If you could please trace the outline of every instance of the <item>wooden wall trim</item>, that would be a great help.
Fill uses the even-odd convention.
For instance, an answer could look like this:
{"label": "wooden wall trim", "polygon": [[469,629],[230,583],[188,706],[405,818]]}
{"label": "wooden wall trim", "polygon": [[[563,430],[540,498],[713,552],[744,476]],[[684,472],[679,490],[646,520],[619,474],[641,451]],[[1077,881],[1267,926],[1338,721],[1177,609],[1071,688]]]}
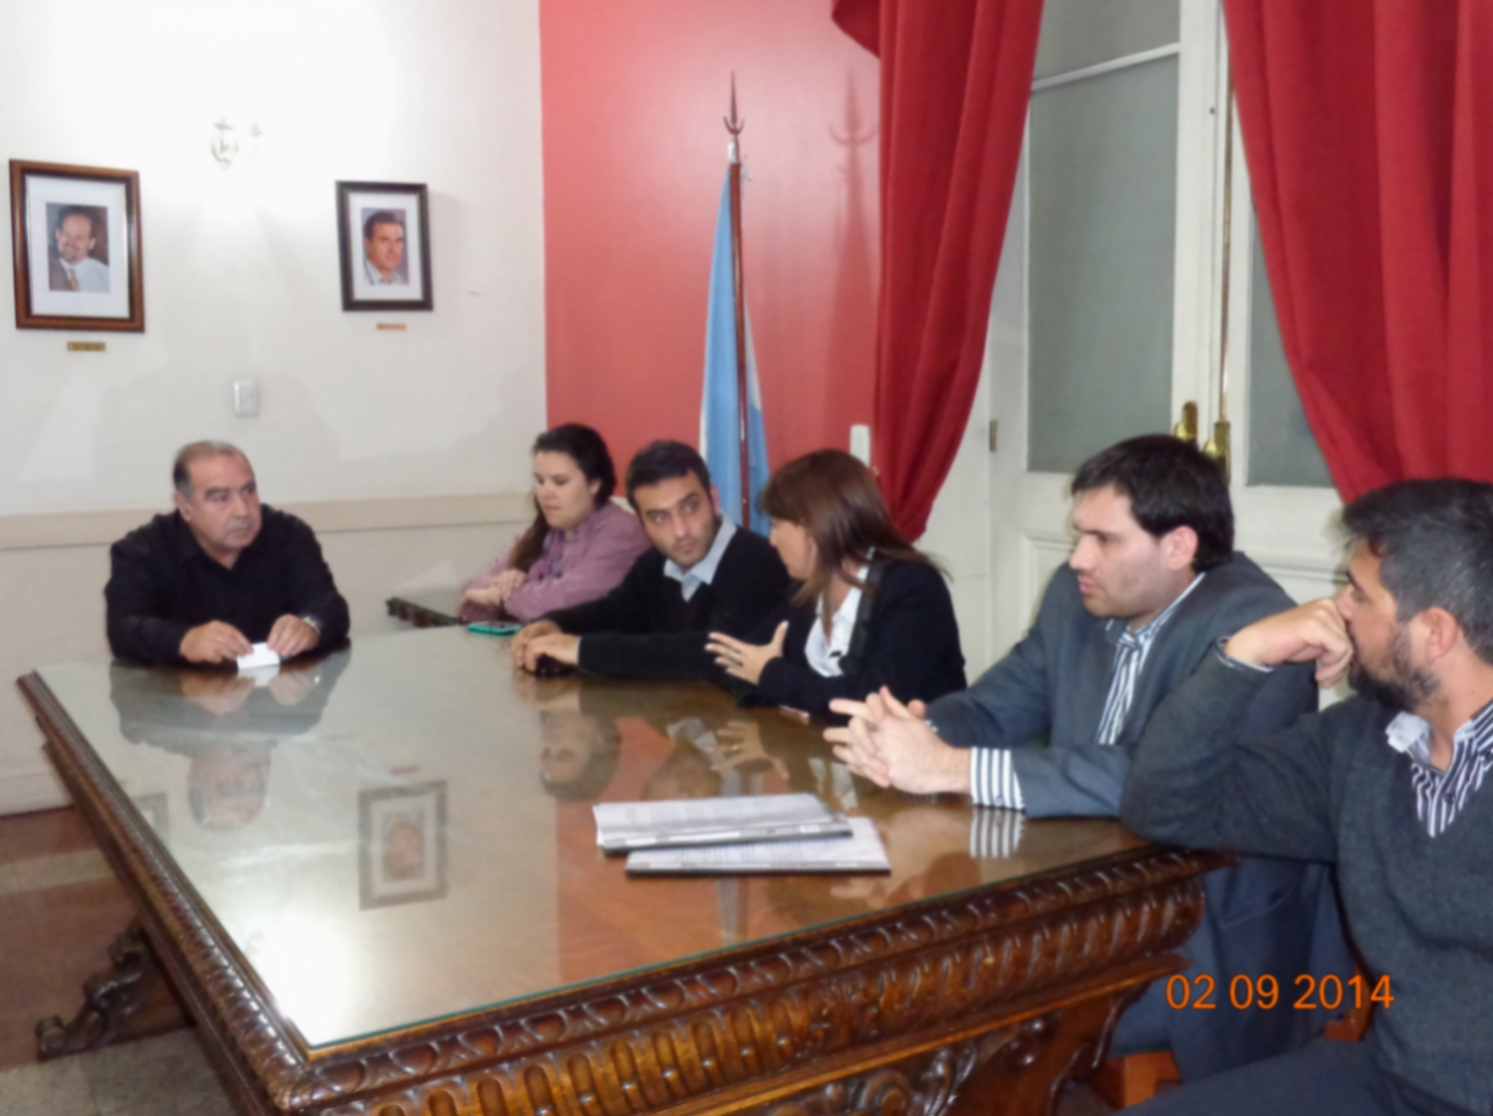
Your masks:
{"label": "wooden wall trim", "polygon": [[[275,506],[305,519],[318,533],[324,533],[486,525],[527,520],[532,513],[527,492],[504,492],[485,494],[292,502]],[[0,516],[0,551],[43,549],[109,545],[164,508],[153,508]]]}

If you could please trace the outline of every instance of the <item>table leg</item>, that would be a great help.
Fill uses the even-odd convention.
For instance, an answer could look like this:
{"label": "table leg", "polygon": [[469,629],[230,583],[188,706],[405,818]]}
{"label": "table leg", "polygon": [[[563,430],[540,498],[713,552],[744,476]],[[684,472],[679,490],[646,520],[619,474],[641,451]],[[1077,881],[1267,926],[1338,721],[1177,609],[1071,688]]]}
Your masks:
{"label": "table leg", "polygon": [[1072,1003],[1022,1024],[1015,1039],[973,1070],[945,1111],[951,1116],[998,1113],[1004,1116],[1052,1116],[1065,1082],[1086,1078],[1097,1066],[1119,1014],[1145,988],[1144,984]]}
{"label": "table leg", "polygon": [[89,978],[84,986],[85,1003],[71,1022],[65,1024],[59,1015],[41,1020],[36,1025],[38,1059],[43,1061],[174,1030],[190,1023],[161,969],[142,927],[135,921],[110,945],[111,968]]}

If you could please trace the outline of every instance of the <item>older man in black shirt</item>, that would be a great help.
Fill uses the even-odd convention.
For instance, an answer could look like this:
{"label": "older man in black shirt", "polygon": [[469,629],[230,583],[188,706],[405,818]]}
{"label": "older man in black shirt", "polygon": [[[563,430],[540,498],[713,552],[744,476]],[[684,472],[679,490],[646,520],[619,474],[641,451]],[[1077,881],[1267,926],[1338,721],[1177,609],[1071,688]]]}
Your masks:
{"label": "older man in black shirt", "polygon": [[284,659],[346,638],[349,614],[311,529],[298,518],[261,505],[252,467],[239,449],[223,442],[197,442],[180,450],[173,470],[175,513],[156,517],[111,547],[111,577],[105,590],[108,639],[116,656],[151,662],[227,663],[252,651],[252,643],[263,642]]}

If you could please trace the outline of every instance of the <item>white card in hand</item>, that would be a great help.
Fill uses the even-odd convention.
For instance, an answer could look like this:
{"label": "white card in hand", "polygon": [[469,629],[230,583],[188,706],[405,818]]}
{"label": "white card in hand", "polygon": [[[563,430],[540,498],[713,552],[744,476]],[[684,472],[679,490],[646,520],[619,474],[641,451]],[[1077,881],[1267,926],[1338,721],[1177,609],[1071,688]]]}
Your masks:
{"label": "white card in hand", "polygon": [[269,648],[266,643],[255,643],[250,654],[237,657],[238,671],[243,672],[271,666],[277,666],[281,661],[280,656]]}

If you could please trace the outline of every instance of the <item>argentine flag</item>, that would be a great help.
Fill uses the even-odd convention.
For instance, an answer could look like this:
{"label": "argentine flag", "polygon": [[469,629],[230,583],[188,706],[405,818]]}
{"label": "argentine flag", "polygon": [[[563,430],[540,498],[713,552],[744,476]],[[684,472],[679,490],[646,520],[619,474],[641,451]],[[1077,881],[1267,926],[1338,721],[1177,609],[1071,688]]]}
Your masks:
{"label": "argentine flag", "polygon": [[[706,329],[706,352],[700,428],[700,451],[718,488],[721,511],[735,522],[741,516],[741,491],[735,313],[731,236],[730,177],[729,167],[721,198],[713,252]],[[769,519],[756,508],[756,499],[769,476],[760,393],[749,315],[745,313],[748,391],[749,492],[751,499],[751,529],[765,536],[770,528]]]}

